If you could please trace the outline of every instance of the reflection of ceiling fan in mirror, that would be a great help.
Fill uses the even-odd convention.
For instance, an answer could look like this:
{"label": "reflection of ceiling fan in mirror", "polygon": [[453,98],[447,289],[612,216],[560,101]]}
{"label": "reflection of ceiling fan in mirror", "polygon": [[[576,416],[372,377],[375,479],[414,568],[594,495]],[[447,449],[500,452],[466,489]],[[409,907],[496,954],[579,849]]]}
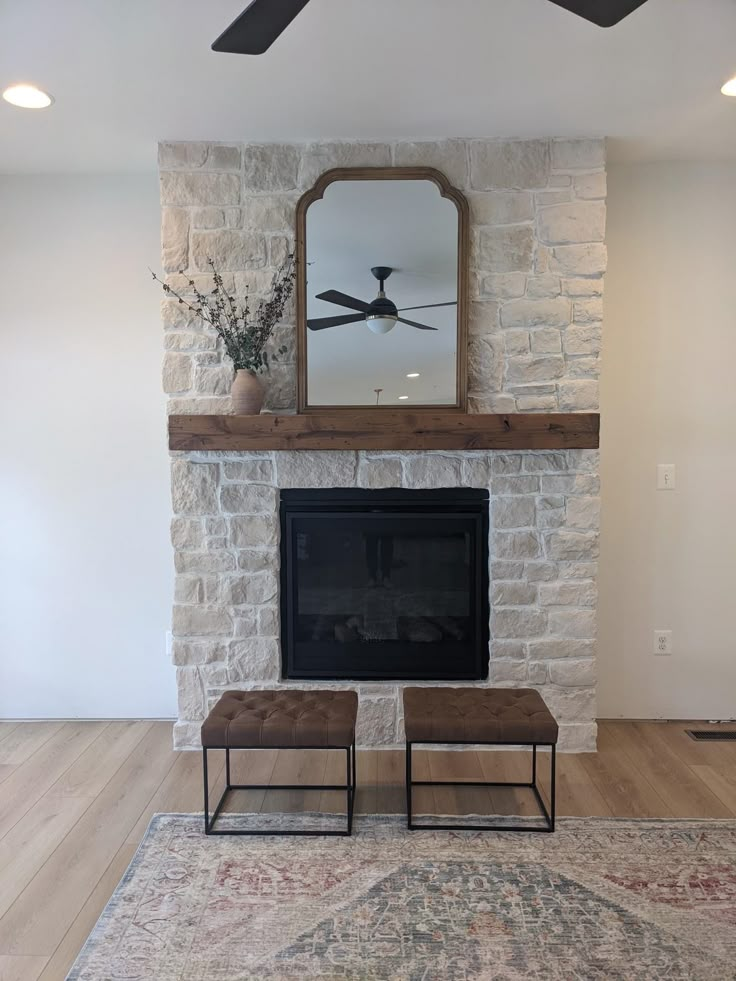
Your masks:
{"label": "reflection of ceiling fan in mirror", "polygon": [[[211,46],[214,51],[244,54],[260,54],[265,52],[307,4],[309,0],[253,0],[248,6]],[[613,26],[643,4],[647,0],[550,0],[554,3],[602,27]]]}
{"label": "reflection of ceiling fan in mirror", "polygon": [[316,299],[337,304],[360,313],[333,317],[327,317],[307,320],[307,327],[314,331],[359,322],[364,320],[371,331],[377,334],[386,334],[399,322],[423,330],[436,331],[437,328],[400,317],[400,312],[440,307],[457,306],[456,301],[424,305],[397,309],[396,305],[385,295],[384,283],[394,270],[390,267],[378,266],[371,269],[372,274],[379,282],[379,292],[377,298],[369,303],[336,290],[329,290],[317,295]]}

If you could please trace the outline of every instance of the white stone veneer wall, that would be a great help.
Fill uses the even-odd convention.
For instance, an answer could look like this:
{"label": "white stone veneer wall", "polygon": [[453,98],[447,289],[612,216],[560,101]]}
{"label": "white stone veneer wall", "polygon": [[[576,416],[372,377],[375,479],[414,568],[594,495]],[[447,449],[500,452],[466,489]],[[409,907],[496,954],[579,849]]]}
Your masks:
{"label": "white stone veneer wall", "polygon": [[[470,452],[276,452],[268,453],[172,453],[173,542],[176,568],[173,643],[179,698],[176,746],[186,748],[199,746],[199,727],[209,705],[227,687],[258,688],[280,685],[278,598],[278,489],[284,487],[486,487],[491,491],[491,669],[488,684],[538,687],[561,723],[561,749],[595,749],[595,654],[599,504],[598,452],[590,451],[492,453]],[[323,171],[336,166],[428,165],[441,169],[468,197],[471,210],[471,299],[469,351],[470,412],[597,410],[605,244],[605,148],[602,140],[471,140],[426,143],[267,145],[168,143],[160,145],[163,265],[170,285],[183,288],[190,276],[207,288],[206,259],[212,255],[231,289],[262,292],[292,243],[296,201]],[[198,325],[180,305],[164,301],[164,383],[171,413],[219,413],[231,411],[228,393],[232,375],[212,332]],[[400,683],[351,683],[360,693],[359,742],[363,745],[395,745],[403,738]],[[293,309],[275,339],[291,352],[268,379],[270,409],[294,411]]]}

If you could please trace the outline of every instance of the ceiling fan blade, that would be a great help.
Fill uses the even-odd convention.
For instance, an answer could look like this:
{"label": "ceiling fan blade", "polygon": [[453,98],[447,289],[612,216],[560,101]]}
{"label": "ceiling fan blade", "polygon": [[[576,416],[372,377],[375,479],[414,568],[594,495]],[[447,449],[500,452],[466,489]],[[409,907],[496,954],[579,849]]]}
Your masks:
{"label": "ceiling fan blade", "polygon": [[614,26],[643,4],[647,0],[550,0],[554,3],[602,27],[609,27]]}
{"label": "ceiling fan blade", "polygon": [[337,304],[350,309],[358,310],[364,313],[369,311],[370,304],[357,298],[348,295],[336,290],[329,290],[316,296],[316,299],[318,299]]}
{"label": "ceiling fan blade", "polygon": [[362,321],[365,319],[363,314],[341,316],[312,319],[307,321],[307,327],[311,330],[320,330],[328,328]]}
{"label": "ceiling fan blade", "polygon": [[262,54],[268,49],[307,4],[308,0],[253,0],[246,8],[216,40],[211,46],[213,51],[243,54]]}
{"label": "ceiling fan blade", "polygon": [[399,317],[398,322],[406,324],[419,329],[431,331],[437,331],[437,328],[422,324]]}
{"label": "ceiling fan blade", "polygon": [[444,303],[428,304],[419,306],[404,308],[399,308],[399,312],[421,309],[435,308],[442,307],[453,306],[457,306],[457,301],[453,301]]}

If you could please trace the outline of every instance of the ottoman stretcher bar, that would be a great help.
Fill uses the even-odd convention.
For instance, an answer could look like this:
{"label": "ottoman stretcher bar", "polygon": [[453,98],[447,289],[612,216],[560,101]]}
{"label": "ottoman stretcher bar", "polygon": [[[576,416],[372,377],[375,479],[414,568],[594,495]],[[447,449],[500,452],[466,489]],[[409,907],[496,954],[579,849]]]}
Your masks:
{"label": "ottoman stretcher bar", "polygon": [[[226,692],[211,711],[202,728],[205,834],[210,835],[347,836],[351,835],[356,785],[355,729],[358,700],[355,691],[304,691],[285,689],[280,691]],[[232,790],[298,790],[343,791],[346,795],[346,826],[344,830],[272,830],[216,827],[217,820],[228,796]],[[230,753],[232,749],[248,750],[263,749],[342,750],[346,753],[346,783],[333,785],[232,784]],[[225,788],[213,813],[209,816],[208,750],[225,750]]]}

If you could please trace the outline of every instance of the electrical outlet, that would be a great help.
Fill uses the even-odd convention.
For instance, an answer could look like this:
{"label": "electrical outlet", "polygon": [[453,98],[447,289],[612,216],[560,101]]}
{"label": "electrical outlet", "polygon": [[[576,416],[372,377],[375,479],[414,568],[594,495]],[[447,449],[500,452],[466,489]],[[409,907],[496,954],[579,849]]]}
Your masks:
{"label": "electrical outlet", "polygon": [[654,642],[653,653],[658,656],[668,656],[672,654],[672,630],[655,630],[654,635]]}
{"label": "electrical outlet", "polygon": [[676,476],[675,464],[658,464],[657,469],[657,490],[675,490]]}

